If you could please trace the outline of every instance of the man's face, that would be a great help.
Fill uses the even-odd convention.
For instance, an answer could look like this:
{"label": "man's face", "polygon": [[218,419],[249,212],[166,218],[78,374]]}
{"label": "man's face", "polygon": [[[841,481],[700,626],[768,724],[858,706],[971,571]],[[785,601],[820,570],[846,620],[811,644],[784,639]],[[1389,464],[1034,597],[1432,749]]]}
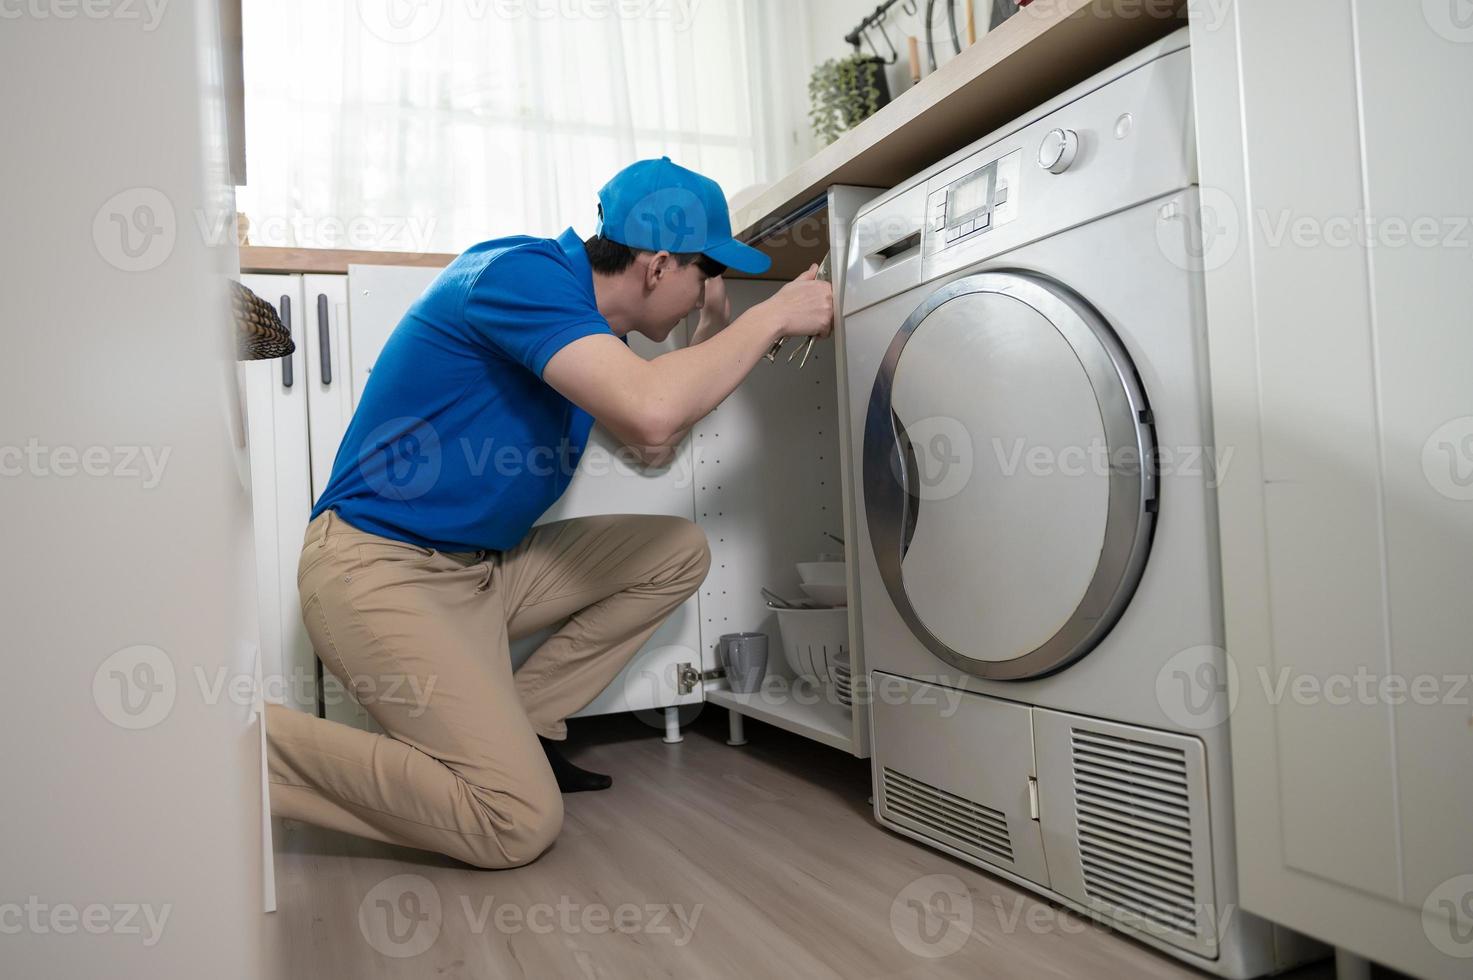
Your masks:
{"label": "man's face", "polygon": [[682,267],[669,252],[640,254],[635,260],[644,268],[644,306],[637,331],[656,342],[663,342],[677,325],[693,312],[698,311],[704,302],[706,275],[694,261]]}

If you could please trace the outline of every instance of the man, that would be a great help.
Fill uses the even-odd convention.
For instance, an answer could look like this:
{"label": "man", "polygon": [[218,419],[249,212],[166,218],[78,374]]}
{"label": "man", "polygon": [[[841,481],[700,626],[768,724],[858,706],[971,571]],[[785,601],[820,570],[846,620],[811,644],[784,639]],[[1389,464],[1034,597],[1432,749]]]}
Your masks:
{"label": "man", "polygon": [[[711,558],[703,531],[684,518],[628,515],[589,517],[531,527],[567,486],[595,419],[652,466],[668,461],[691,426],[729,395],[778,337],[829,334],[833,315],[831,288],[812,269],[733,322],[720,275],[726,267],[761,274],[771,262],[732,237],[724,195],[715,182],[663,159],[631,164],[600,190],[600,230],[584,243],[570,228],[555,240],[515,237],[482,242],[455,259],[410,309],[379,356],[307,530],[297,576],[305,625],[317,654],[388,733],[381,736],[276,706],[267,707],[272,812],[383,841],[442,852],[482,868],[505,868],[529,862],[549,846],[562,827],[562,792],[605,788],[611,780],[567,763],[553,744],[566,737],[565,719],[596,697],[658,627],[703,582]],[[660,342],[696,308],[702,315],[691,345],[646,361],[621,340],[632,331]],[[513,675],[507,641],[556,624],[557,630]]]}

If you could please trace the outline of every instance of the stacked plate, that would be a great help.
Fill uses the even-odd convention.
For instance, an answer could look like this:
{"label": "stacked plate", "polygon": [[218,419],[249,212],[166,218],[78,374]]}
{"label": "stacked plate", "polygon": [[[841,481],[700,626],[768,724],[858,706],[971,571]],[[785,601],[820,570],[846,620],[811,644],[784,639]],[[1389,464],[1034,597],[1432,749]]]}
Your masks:
{"label": "stacked plate", "polygon": [[840,703],[846,706],[852,706],[853,700],[853,687],[849,654],[847,650],[839,653],[834,660],[832,670],[832,683],[835,694]]}

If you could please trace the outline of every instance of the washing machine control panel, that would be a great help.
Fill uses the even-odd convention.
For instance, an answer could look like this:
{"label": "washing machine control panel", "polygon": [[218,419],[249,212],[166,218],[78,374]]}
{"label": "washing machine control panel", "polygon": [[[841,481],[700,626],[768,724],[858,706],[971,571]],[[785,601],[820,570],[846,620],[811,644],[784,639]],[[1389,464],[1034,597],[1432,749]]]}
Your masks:
{"label": "washing machine control panel", "polygon": [[933,248],[944,248],[982,234],[1013,219],[1017,213],[1019,177],[1022,150],[1016,150],[1006,156],[983,164],[929,195],[927,205],[927,233],[936,243]]}

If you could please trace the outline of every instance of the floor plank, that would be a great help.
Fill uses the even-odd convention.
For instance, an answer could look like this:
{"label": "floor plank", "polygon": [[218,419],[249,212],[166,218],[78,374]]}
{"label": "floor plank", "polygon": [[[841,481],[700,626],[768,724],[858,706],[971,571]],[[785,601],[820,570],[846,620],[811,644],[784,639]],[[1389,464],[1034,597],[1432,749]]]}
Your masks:
{"label": "floor plank", "polygon": [[[1167,956],[1065,912],[1000,879],[881,828],[871,815],[868,763],[764,724],[747,722],[748,746],[725,746],[725,711],[712,707],[695,720],[679,745],[663,744],[661,729],[632,715],[575,720],[568,754],[583,765],[615,775],[612,790],[567,796],[564,832],[551,850],[528,867],[488,873],[443,857],[336,834],[293,821],[277,821],[278,912],[271,917],[284,977],[420,978],[429,976],[626,978],[630,977],[995,978],[1125,978],[1149,980],[1203,976]],[[940,940],[929,944],[918,935],[905,888],[918,880],[929,896],[934,881],[953,882],[958,890],[951,923],[935,923]],[[1292,973],[1293,980],[1328,980],[1334,971],[1324,963]]]}

